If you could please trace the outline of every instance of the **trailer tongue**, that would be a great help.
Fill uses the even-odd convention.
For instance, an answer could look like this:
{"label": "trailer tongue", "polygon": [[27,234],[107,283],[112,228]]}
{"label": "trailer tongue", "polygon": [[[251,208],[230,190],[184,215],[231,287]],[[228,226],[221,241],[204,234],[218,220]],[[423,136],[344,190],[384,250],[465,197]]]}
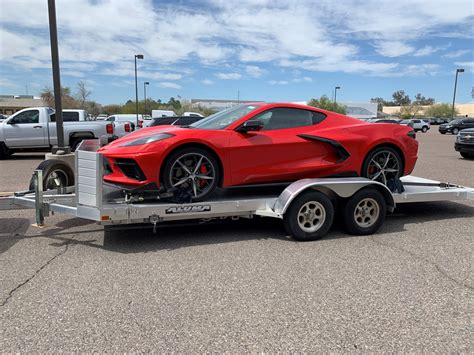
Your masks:
{"label": "trailer tongue", "polygon": [[[474,200],[474,188],[410,176],[402,177],[402,181],[405,191],[401,193],[392,193],[384,184],[364,178],[327,178],[299,180],[282,189],[272,189],[266,192],[258,192],[224,193],[206,202],[192,203],[149,202],[125,197],[121,190],[103,183],[103,172],[102,155],[97,152],[99,145],[97,141],[89,140],[82,143],[76,153],[76,169],[75,186],[66,188],[61,191],[43,191],[41,183],[35,183],[36,189],[34,193],[18,193],[9,201],[12,204],[36,209],[36,223],[41,226],[44,222],[44,217],[54,212],[66,214],[95,221],[103,225],[119,225],[143,223],[152,223],[155,228],[160,222],[232,217],[233,218],[261,216],[282,219],[289,234],[299,240],[312,240],[320,238],[330,229],[335,212],[342,212],[346,230],[352,234],[370,234],[376,232],[383,223],[387,211],[392,212],[399,203]],[[35,179],[42,182],[41,171],[35,171]]]}

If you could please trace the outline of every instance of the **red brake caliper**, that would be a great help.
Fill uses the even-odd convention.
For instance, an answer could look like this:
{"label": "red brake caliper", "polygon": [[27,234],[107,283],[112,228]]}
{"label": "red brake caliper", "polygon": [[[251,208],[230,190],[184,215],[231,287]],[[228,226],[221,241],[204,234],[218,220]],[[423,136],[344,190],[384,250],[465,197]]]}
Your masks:
{"label": "red brake caliper", "polygon": [[[203,164],[202,163],[199,169],[199,170],[202,175],[207,175],[208,171],[207,167]],[[200,179],[199,182],[200,187],[204,187],[207,183],[207,180],[203,179]]]}

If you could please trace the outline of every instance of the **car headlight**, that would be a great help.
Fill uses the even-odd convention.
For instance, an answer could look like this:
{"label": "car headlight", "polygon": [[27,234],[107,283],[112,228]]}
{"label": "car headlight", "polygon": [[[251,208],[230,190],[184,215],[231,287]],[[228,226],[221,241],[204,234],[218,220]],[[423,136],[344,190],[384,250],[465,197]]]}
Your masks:
{"label": "car headlight", "polygon": [[152,135],[139,138],[128,142],[121,145],[122,146],[135,146],[147,144],[155,142],[172,137],[173,136],[175,136],[173,134],[165,133],[160,133]]}
{"label": "car headlight", "polygon": [[456,141],[459,142],[461,141],[461,135],[459,132],[456,137]]}

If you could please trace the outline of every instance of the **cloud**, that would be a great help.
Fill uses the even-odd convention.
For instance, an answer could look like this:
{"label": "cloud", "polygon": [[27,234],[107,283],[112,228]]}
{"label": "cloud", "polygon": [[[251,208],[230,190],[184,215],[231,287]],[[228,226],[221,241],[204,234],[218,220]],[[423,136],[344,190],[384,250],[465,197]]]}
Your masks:
{"label": "cloud", "polygon": [[0,78],[0,87],[14,88],[18,87],[18,85],[12,81],[8,79],[4,78]]}
{"label": "cloud", "polygon": [[298,78],[293,79],[292,81],[296,83],[307,82],[311,82],[313,81],[312,78],[305,76],[304,77]]}
{"label": "cloud", "polygon": [[165,88],[178,89],[182,89],[182,86],[176,83],[170,82],[162,82],[158,84],[160,87]]}
{"label": "cloud", "polygon": [[225,80],[237,80],[241,78],[242,76],[241,74],[237,73],[216,73],[215,76],[220,79]]}
{"label": "cloud", "polygon": [[265,72],[266,71],[257,66],[251,65],[247,65],[245,68],[246,73],[250,76],[256,78],[261,77]]}
{"label": "cloud", "polygon": [[466,61],[462,62],[455,62],[454,64],[461,68],[462,68],[470,72],[474,73],[474,61]]}
{"label": "cloud", "polygon": [[287,85],[289,82],[285,80],[270,80],[268,83],[272,85]]}
{"label": "cloud", "polygon": [[469,50],[458,50],[456,51],[455,51],[448,53],[445,54],[444,57],[449,58],[457,58],[465,55],[471,53],[471,51]]}
{"label": "cloud", "polygon": [[212,80],[208,79],[203,79],[205,80],[201,80],[201,83],[205,85],[212,85],[214,82]]}
{"label": "cloud", "polygon": [[376,51],[381,55],[387,57],[397,57],[405,55],[414,52],[415,48],[401,41],[382,41],[375,44]]}
{"label": "cloud", "polygon": [[[397,71],[417,75],[417,71],[409,68],[411,57],[428,58],[444,48],[429,45],[429,40],[462,39],[470,38],[472,31],[467,31],[474,15],[471,0],[452,0],[447,7],[446,1],[406,0],[395,1],[381,0],[350,0],[338,2],[330,0],[271,1],[267,0],[249,0],[236,7],[234,2],[219,0],[204,0],[197,5],[193,2],[171,2],[164,7],[150,0],[124,0],[106,1],[69,0],[57,3],[57,10],[61,66],[70,73],[99,74],[120,78],[133,78],[133,55],[143,53],[146,58],[139,63],[139,77],[169,82],[191,76],[204,67],[212,71],[222,71],[224,67],[236,68],[250,78],[262,77],[269,66],[319,72],[340,72],[379,76],[396,75]],[[16,70],[38,70],[51,68],[47,8],[45,1],[27,0],[3,0],[0,15],[1,61],[3,66]],[[242,78],[242,74],[217,72],[216,77],[223,80],[234,80]],[[448,58],[456,58],[472,52],[463,49],[444,55]],[[407,56],[407,62],[393,62],[386,59]],[[120,23],[110,20],[120,17]]]}

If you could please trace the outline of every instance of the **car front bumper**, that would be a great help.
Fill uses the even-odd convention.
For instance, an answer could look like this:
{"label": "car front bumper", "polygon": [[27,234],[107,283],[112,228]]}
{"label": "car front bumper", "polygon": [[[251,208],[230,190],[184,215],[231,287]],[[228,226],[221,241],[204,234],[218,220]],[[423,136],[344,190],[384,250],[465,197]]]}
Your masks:
{"label": "car front bumper", "polygon": [[455,142],[455,150],[459,152],[468,153],[474,153],[474,144],[469,144]]}

